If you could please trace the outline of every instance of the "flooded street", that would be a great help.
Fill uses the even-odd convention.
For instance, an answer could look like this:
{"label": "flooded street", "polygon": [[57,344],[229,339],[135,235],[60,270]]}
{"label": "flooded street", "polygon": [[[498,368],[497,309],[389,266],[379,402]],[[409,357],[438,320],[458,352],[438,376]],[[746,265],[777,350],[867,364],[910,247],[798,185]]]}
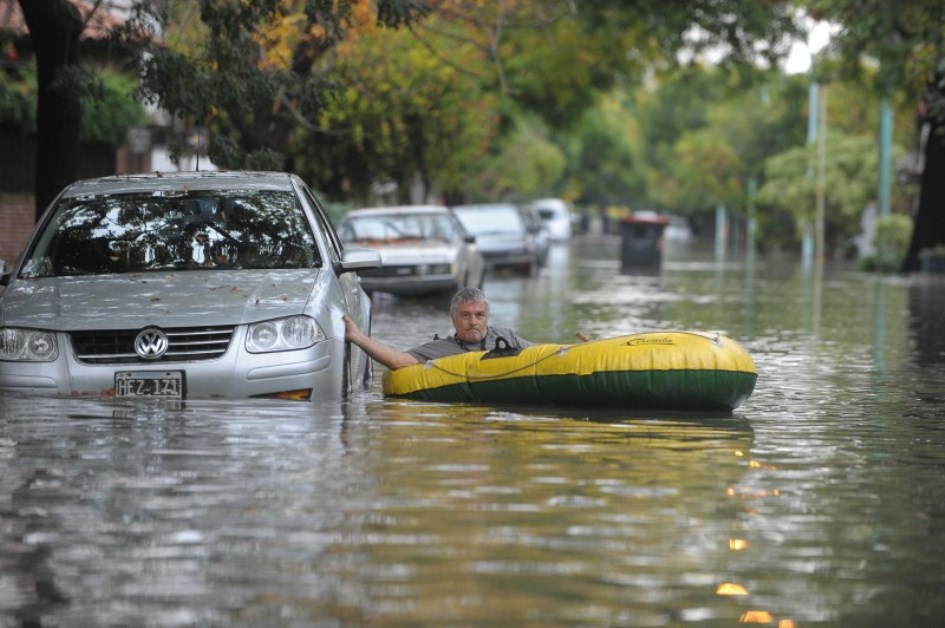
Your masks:
{"label": "flooded street", "polygon": [[[548,267],[538,277],[486,277],[494,324],[516,328],[528,340],[570,343],[578,332],[597,338],[658,329],[718,330],[742,343],[755,358],[759,376],[754,394],[732,415],[539,407],[482,407],[383,399],[379,365],[371,387],[345,403],[190,401],[179,407],[109,400],[54,400],[0,395],[0,626],[341,626],[376,625],[533,626],[824,625],[835,626],[934,625],[945,613],[945,283],[928,278],[879,277],[829,268],[822,276],[791,261],[713,261],[710,254],[670,249],[659,276],[621,274],[617,240],[587,237],[553,249]],[[446,298],[403,302],[389,298],[376,301],[372,335],[403,348],[450,332]]]}

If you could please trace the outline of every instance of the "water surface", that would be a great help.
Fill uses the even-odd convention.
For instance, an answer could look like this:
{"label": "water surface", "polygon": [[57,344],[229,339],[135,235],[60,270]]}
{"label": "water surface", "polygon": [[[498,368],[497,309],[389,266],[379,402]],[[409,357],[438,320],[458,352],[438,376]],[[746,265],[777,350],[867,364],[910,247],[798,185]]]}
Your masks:
{"label": "water surface", "polygon": [[[716,261],[697,252],[670,249],[658,276],[621,273],[617,241],[582,238],[552,251],[550,266],[537,277],[487,278],[494,322],[538,341],[573,342],[577,331],[593,338],[656,329],[720,330],[743,343],[754,356],[760,376],[753,396],[732,415],[538,407],[486,407],[387,400],[380,393],[381,366],[370,389],[345,403],[190,402],[178,407],[107,400],[50,400],[0,395],[0,625],[96,626],[587,625],[934,625],[945,614],[945,411],[945,284],[925,278],[880,278],[829,266],[822,274],[787,260]],[[404,348],[449,330],[445,299],[377,300],[373,335]]]}

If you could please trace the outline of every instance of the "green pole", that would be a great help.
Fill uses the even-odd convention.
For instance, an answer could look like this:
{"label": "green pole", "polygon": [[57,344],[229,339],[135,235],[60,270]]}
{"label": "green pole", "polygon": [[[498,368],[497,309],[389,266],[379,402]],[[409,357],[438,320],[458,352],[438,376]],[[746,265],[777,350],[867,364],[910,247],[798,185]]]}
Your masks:
{"label": "green pole", "polygon": [[726,207],[723,203],[716,206],[716,222],[715,245],[715,257],[717,261],[724,261],[726,252],[728,235],[727,214]]}
{"label": "green pole", "polygon": [[[817,82],[811,82],[809,89],[808,120],[807,143],[812,144],[816,141],[818,124],[819,96],[819,86]],[[809,268],[812,264],[814,256],[814,245],[813,226],[809,221],[803,225],[802,249],[802,263],[805,268]],[[815,176],[812,170],[807,173],[809,177]]]}
{"label": "green pole", "polygon": [[822,268],[825,260],[826,243],[825,238],[826,184],[826,142],[827,90],[825,86],[819,95],[819,105],[817,139],[817,169],[816,200],[814,234],[814,260],[817,267]]}
{"label": "green pole", "polygon": [[749,262],[754,261],[757,226],[757,220],[755,204],[755,197],[757,190],[757,182],[755,178],[751,177],[748,182],[748,215],[746,241],[746,255]]}
{"label": "green pole", "polygon": [[807,143],[810,144],[814,142],[817,136],[819,100],[819,84],[816,82],[812,82],[809,87],[809,110],[807,136]]}
{"label": "green pole", "polygon": [[879,182],[879,212],[881,216],[887,216],[890,212],[892,165],[891,153],[893,130],[893,111],[889,96],[885,95],[881,100],[880,131]]}

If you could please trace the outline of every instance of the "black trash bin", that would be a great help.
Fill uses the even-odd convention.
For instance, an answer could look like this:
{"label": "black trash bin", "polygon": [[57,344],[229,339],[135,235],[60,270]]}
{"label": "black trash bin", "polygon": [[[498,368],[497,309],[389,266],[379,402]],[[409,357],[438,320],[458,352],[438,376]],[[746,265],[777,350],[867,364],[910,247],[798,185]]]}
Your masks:
{"label": "black trash bin", "polygon": [[621,241],[621,268],[625,271],[632,271],[652,272],[660,269],[662,260],[663,240],[663,233],[669,222],[668,218],[660,216],[636,216],[632,214],[622,220],[620,229]]}

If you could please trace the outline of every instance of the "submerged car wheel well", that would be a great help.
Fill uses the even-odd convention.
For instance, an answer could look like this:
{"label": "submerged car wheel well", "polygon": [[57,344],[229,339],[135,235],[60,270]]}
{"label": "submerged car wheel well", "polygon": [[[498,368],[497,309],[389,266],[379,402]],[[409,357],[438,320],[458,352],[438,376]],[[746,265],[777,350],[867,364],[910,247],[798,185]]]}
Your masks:
{"label": "submerged car wheel well", "polygon": [[351,384],[352,380],[351,373],[351,343],[345,342],[344,359],[342,367],[341,398],[346,399],[350,397],[352,393],[352,388]]}

